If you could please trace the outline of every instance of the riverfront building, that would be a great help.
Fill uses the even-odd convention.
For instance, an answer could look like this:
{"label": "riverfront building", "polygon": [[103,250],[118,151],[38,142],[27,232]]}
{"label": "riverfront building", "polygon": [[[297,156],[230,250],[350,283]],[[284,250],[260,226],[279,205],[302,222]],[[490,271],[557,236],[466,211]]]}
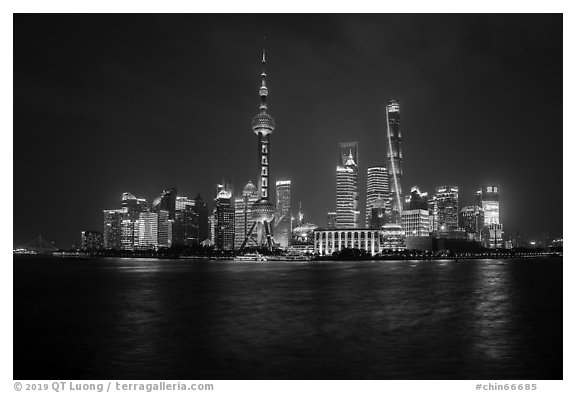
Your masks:
{"label": "riverfront building", "polygon": [[383,217],[387,215],[389,216],[391,211],[390,202],[390,195],[388,179],[388,172],[385,166],[375,166],[367,168],[367,183],[365,221],[365,228],[379,228],[382,226],[374,227],[373,225],[372,214],[372,210],[374,207],[374,203],[378,200],[385,203]]}
{"label": "riverfront building", "polygon": [[360,212],[358,210],[358,198],[357,175],[357,164],[351,149],[343,166],[337,166],[336,177],[336,227],[340,229],[359,228],[358,221]]}
{"label": "riverfront building", "polygon": [[402,228],[405,233],[405,237],[425,237],[430,235],[430,229],[429,214],[428,210],[420,209],[416,209],[412,210],[404,210],[401,212]]}
{"label": "riverfront building", "polygon": [[291,199],[291,180],[282,180],[280,181],[276,181],[276,211],[274,221],[274,238],[276,245],[284,249],[288,248],[290,241],[292,230]]}
{"label": "riverfront building", "polygon": [[436,189],[436,205],[439,231],[444,232],[456,230],[458,229],[458,215],[459,211],[458,206],[458,186],[441,186]]}
{"label": "riverfront building", "polygon": [[224,183],[217,186],[217,193],[214,202],[214,243],[217,250],[233,250],[234,246],[234,217],[235,213],[232,204],[232,194],[233,194],[231,186],[223,182]]}
{"label": "riverfront building", "polygon": [[395,100],[390,100],[386,107],[386,138],[387,156],[386,165],[389,176],[392,215],[391,218],[394,223],[400,223],[400,213],[402,209],[402,157],[401,142],[400,119],[400,108],[399,103]]}

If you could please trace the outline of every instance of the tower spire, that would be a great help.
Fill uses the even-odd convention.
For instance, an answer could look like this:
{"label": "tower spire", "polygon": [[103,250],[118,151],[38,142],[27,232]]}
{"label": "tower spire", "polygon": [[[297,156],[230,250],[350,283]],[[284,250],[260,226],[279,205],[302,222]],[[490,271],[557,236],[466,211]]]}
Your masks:
{"label": "tower spire", "polygon": [[261,86],[259,91],[260,99],[260,109],[261,113],[265,113],[267,108],[266,99],[268,94],[268,90],[266,84],[266,60],[265,45],[263,45],[262,52],[262,61]]}

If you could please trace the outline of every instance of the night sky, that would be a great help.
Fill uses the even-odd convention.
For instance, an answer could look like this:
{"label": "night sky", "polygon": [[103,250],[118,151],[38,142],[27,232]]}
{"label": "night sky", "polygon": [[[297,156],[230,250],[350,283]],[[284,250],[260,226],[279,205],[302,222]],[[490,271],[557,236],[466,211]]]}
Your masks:
{"label": "night sky", "polygon": [[405,191],[415,184],[431,194],[437,185],[460,186],[460,207],[473,203],[475,192],[481,185],[498,185],[501,192],[501,218],[506,232],[517,230],[534,237],[546,232],[553,236],[562,236],[562,15],[289,15],[18,15],[14,16],[14,243],[15,247],[41,235],[61,248],[79,244],[81,230],[102,230],[102,209],[120,208],[122,192],[128,191],[151,202],[166,188],[176,185],[179,195],[195,197],[198,192],[211,206],[216,184],[225,178],[239,193],[248,180],[257,181],[256,138],[251,129],[252,117],[257,113],[262,37],[266,35],[269,111],[277,123],[271,139],[271,180],[292,179],[292,209],[301,201],[306,221],[326,226],[326,213],[335,209],[335,175],[339,142],[359,142],[359,201],[364,218],[366,167],[385,163],[385,103],[394,97],[400,101],[404,180]]}

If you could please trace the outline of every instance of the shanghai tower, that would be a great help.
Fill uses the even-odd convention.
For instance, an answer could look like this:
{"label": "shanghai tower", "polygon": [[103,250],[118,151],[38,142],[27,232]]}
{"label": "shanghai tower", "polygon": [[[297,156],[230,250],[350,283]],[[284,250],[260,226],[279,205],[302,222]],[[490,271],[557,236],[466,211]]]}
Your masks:
{"label": "shanghai tower", "polygon": [[399,103],[395,100],[390,100],[386,106],[386,144],[387,148],[386,159],[386,166],[389,176],[391,204],[391,221],[394,223],[400,223],[401,219],[402,203],[402,157],[401,142],[400,119],[400,110]]}

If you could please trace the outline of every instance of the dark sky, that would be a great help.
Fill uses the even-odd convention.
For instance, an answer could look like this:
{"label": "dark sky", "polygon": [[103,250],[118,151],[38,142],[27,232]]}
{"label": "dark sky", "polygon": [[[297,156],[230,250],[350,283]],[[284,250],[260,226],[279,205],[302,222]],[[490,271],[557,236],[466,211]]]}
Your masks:
{"label": "dark sky", "polygon": [[335,169],[338,158],[337,142],[359,141],[360,203],[364,209],[366,167],[385,162],[384,106],[388,99],[397,98],[401,106],[404,189],[416,184],[424,191],[432,192],[435,186],[453,184],[460,187],[460,207],[473,203],[474,191],[484,184],[501,186],[501,217],[505,231],[519,230],[528,235],[562,235],[562,15],[492,15],[54,15],[14,15],[14,246],[41,235],[62,247],[78,244],[81,230],[102,229],[102,209],[119,208],[121,193],[127,191],[151,201],[165,188],[176,185],[180,195],[213,199],[215,186],[223,178],[232,183],[238,193],[249,179],[256,181],[256,136],[251,132],[251,118],[257,113],[262,36],[266,36],[270,112],[277,123],[271,142],[271,180],[291,178],[294,209],[301,200],[306,220],[324,226],[327,212],[335,209]]}

